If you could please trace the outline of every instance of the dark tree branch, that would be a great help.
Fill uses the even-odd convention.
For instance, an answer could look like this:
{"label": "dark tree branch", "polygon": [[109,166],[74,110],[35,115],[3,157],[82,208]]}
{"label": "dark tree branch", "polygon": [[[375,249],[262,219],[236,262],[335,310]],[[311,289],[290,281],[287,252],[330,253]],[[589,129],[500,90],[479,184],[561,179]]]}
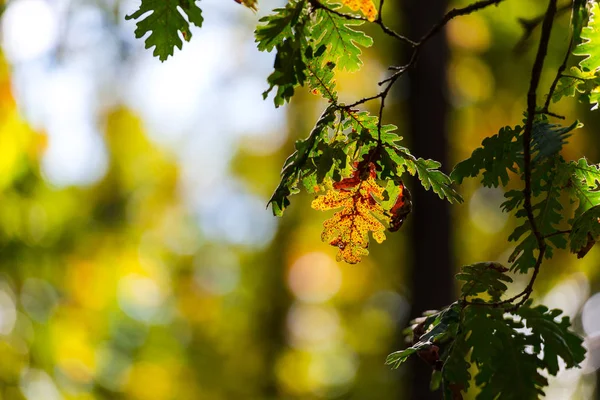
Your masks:
{"label": "dark tree branch", "polygon": [[449,11],[442,19],[442,20],[435,25],[420,39],[419,44],[423,43],[436,34],[451,20],[459,16],[467,15],[487,7],[491,5],[497,5],[505,0],[481,0],[469,5],[462,8],[455,8]]}
{"label": "dark tree branch", "polygon": [[563,75],[564,72],[567,66],[573,44],[573,37],[572,33],[569,42],[565,55],[561,64],[558,69],[555,77],[551,85],[544,104],[542,110],[538,113],[550,115],[561,119],[565,119],[564,117],[553,113],[549,111],[550,102],[555,91],[559,81]]}
{"label": "dark tree branch", "polygon": [[531,141],[533,125],[537,104],[537,91],[547,51],[555,15],[557,11],[557,0],[549,0],[548,7],[543,22],[541,36],[536,56],[532,70],[530,83],[527,98],[527,118],[525,124],[523,136],[524,175],[525,187],[523,191],[524,197],[524,208],[533,233],[536,239],[539,251],[538,257],[533,268],[533,273],[528,284],[524,290],[521,300],[511,308],[516,309],[526,301],[532,293],[534,284],[538,275],[546,250],[546,242],[536,223],[532,205],[531,178],[532,169],[531,162]]}

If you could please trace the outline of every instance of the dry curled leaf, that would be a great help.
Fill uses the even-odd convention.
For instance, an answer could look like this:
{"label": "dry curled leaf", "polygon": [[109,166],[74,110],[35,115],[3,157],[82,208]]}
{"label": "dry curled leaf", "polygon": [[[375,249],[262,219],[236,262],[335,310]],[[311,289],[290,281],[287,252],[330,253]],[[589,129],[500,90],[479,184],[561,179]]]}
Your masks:
{"label": "dry curled leaf", "polygon": [[384,210],[377,200],[382,200],[384,188],[380,187],[375,180],[375,166],[371,164],[370,175],[365,179],[361,179],[359,170],[356,170],[352,176],[332,185],[326,194],[315,199],[311,205],[314,209],[323,211],[343,208],[323,223],[324,229],[321,236],[322,240],[339,249],[337,257],[338,261],[343,260],[352,264],[360,262],[362,256],[368,254],[369,232],[372,232],[373,239],[380,243],[385,240],[385,227],[378,219],[385,219]]}
{"label": "dry curled leaf", "polygon": [[398,186],[399,190],[399,194],[394,205],[390,210],[391,219],[389,226],[389,231],[392,232],[399,230],[408,215],[412,210],[411,196],[409,191],[401,181]]}
{"label": "dry curled leaf", "polygon": [[372,0],[342,0],[343,4],[349,8],[354,11],[360,10],[370,22],[376,21],[377,15],[377,10]]}

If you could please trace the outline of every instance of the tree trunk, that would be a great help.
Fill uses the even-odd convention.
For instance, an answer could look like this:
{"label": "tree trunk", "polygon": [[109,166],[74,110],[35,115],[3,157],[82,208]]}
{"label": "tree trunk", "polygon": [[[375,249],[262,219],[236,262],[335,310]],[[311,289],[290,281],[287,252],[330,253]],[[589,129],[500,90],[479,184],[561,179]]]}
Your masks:
{"label": "tree trunk", "polygon": [[[411,282],[412,298],[412,317],[417,317],[424,311],[430,309],[438,309],[450,303],[453,299],[453,260],[451,248],[450,215],[449,205],[432,192],[427,192],[419,185],[414,184],[412,193],[413,197],[412,229],[411,236],[414,258]],[[418,64],[408,72],[409,95],[408,99],[408,127],[412,144],[411,150],[416,157],[431,158],[441,162],[444,170],[448,172],[448,150],[447,117],[449,106],[447,100],[447,81],[446,77],[449,52],[445,34],[442,32],[428,41],[422,50]],[[408,0],[403,3],[410,38],[419,38],[441,19],[447,9],[448,4],[446,0],[424,2],[419,0]],[[432,369],[416,357],[410,367],[412,375],[412,390],[410,398],[417,400],[441,399],[441,392],[431,393],[428,388]]]}

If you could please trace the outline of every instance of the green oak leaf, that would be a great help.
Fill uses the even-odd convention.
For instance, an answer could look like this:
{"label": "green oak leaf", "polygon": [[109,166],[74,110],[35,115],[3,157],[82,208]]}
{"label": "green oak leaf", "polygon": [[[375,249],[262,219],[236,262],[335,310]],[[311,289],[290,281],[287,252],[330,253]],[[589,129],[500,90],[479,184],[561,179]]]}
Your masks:
{"label": "green oak leaf", "polygon": [[[183,36],[184,40],[189,41],[192,36],[190,29],[190,22],[199,27],[202,27],[203,19],[201,10],[196,4],[196,0],[142,0],[140,8],[132,14],[125,17],[128,20],[133,19],[138,20],[135,32],[136,38],[140,38],[149,32],[153,32],[145,39],[145,48],[155,47],[153,55],[159,57],[160,61],[165,61],[169,56],[173,55],[174,47],[182,48],[182,42],[179,33]],[[178,9],[179,7],[187,17],[187,21]]]}

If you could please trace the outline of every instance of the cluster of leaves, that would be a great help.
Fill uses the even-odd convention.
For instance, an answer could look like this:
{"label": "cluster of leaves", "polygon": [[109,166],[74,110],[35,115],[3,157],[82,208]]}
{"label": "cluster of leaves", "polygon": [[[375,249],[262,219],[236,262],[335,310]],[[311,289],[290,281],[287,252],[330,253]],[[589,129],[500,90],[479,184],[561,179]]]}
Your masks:
{"label": "cluster of leaves", "polygon": [[[589,165],[586,159],[568,162],[563,159],[560,152],[571,132],[580,125],[577,121],[566,127],[548,123],[546,116],[538,116],[534,124],[531,144],[532,158],[532,208],[537,226],[548,246],[544,257],[551,258],[555,248],[565,249],[570,240],[572,252],[579,253],[586,246],[588,232],[594,241],[598,236],[593,229],[585,229],[593,215],[585,212],[600,201],[598,184],[600,180],[600,172],[597,165]],[[481,173],[481,183],[487,187],[510,186],[511,181],[510,176],[522,177],[524,173],[522,146],[523,138],[523,126],[502,128],[498,134],[484,139],[481,147],[476,149],[469,158],[457,164],[451,175],[452,180],[460,183],[467,177],[475,177]],[[524,191],[512,189],[507,191],[505,195],[507,199],[501,206],[505,212],[514,211],[517,218],[521,219],[521,224],[515,228],[508,240],[519,242],[508,260],[513,263],[511,269],[524,273],[535,266],[538,243],[522,206],[524,199]],[[561,201],[561,193],[567,193],[569,197],[568,204],[576,204],[572,217],[568,219],[564,210],[566,206]]]}
{"label": "cluster of leaves", "polygon": [[[364,23],[364,21],[346,19],[334,12],[342,6],[338,4],[324,5],[315,0],[292,0],[283,8],[275,9],[274,13],[261,19],[255,33],[259,51],[276,51],[273,73],[268,77],[269,88],[262,94],[265,98],[276,87],[274,102],[276,107],[281,106],[293,96],[296,87],[308,84],[314,93],[319,93],[330,102],[337,103],[338,97],[335,89],[334,70],[339,69],[355,73],[362,65],[360,47],[370,47],[373,43],[372,38],[355,29]],[[371,13],[376,13],[372,2],[368,0],[372,7]]]}
{"label": "cluster of leaves", "polygon": [[275,215],[281,216],[290,203],[289,196],[299,192],[302,185],[308,193],[328,192],[313,202],[313,208],[323,211],[338,208],[344,208],[327,222],[321,239],[340,249],[338,258],[350,263],[359,262],[362,255],[367,254],[369,230],[374,232],[374,239],[379,242],[384,240],[383,230],[385,222],[391,232],[398,229],[411,208],[410,193],[403,183],[402,174],[406,172],[418,176],[423,186],[451,202],[460,202],[462,197],[452,188],[450,178],[438,170],[440,164],[434,161],[414,157],[408,149],[396,143],[402,138],[395,133],[396,127],[392,125],[378,126],[378,118],[366,112],[354,110],[344,106],[332,104],[324,111],[307,139],[296,141],[296,151],[286,160],[281,174],[282,178],[269,202]]}
{"label": "cluster of leaves", "polygon": [[558,86],[551,98],[555,103],[565,96],[578,97],[580,101],[591,103],[593,110],[598,108],[598,103],[600,100],[600,74],[598,70],[600,63],[600,53],[598,47],[600,40],[600,4],[592,2],[587,26],[583,27],[583,22],[588,14],[585,2],[577,0],[574,4],[572,22],[573,32],[574,36],[573,40],[578,43],[573,52],[575,56],[584,56],[585,58],[580,61],[578,65],[571,67],[568,74],[563,74],[559,81]]}
{"label": "cluster of leaves", "polygon": [[559,320],[561,310],[550,310],[543,305],[533,306],[530,299],[517,309],[508,314],[504,308],[486,306],[486,301],[498,302],[512,280],[506,273],[508,269],[497,263],[485,262],[464,267],[457,278],[464,281],[461,299],[439,312],[431,312],[422,318],[413,321],[414,325],[408,330],[410,345],[407,349],[390,354],[385,362],[396,368],[415,353],[430,364],[433,370],[432,379],[432,389],[442,388],[445,398],[462,399],[462,393],[474,385],[480,389],[476,399],[535,399],[544,394],[543,387],[548,384],[547,375],[556,375],[559,371],[559,358],[567,368],[576,367],[583,361],[585,354],[581,338],[570,330],[569,317],[564,316]]}

